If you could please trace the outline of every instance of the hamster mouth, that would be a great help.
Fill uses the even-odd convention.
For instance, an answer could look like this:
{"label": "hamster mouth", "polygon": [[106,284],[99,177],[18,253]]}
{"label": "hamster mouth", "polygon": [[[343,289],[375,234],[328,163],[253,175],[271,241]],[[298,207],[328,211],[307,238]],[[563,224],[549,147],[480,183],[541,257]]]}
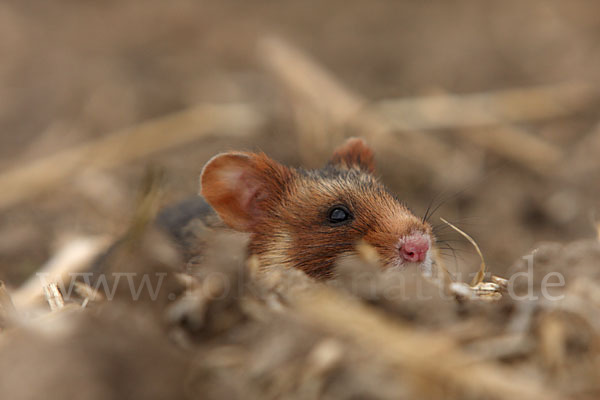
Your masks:
{"label": "hamster mouth", "polygon": [[427,277],[431,277],[433,274],[433,262],[431,252],[431,250],[429,250],[426,255],[425,259],[420,265],[419,263],[419,268],[422,274]]}

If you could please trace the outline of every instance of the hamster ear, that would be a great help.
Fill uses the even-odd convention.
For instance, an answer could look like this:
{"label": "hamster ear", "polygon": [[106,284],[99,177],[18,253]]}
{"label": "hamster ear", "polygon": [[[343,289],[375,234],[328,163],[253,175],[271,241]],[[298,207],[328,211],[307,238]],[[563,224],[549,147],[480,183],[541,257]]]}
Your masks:
{"label": "hamster ear", "polygon": [[201,188],[200,193],[213,208],[227,225],[236,230],[250,232],[266,211],[266,203],[270,200],[275,200],[283,192],[286,174],[289,174],[289,170],[263,154],[259,154],[236,152],[217,154],[203,168],[200,179]]}
{"label": "hamster ear", "polygon": [[359,138],[349,138],[344,144],[335,150],[330,162],[331,164],[347,168],[357,167],[369,173],[375,173],[375,168],[374,153],[364,140]]}

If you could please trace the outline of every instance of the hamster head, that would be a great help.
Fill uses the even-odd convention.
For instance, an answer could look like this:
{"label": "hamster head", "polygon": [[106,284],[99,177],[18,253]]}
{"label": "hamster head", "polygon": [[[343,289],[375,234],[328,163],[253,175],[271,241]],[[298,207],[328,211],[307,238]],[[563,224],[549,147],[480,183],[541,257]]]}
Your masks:
{"label": "hamster head", "polygon": [[201,175],[201,193],[226,224],[233,229],[251,233],[249,252],[258,256],[262,266],[283,265],[298,268],[315,278],[330,278],[335,276],[334,264],[339,258],[356,252],[356,244],[363,241],[376,248],[384,268],[405,268],[415,264],[427,269],[431,266],[431,248],[434,240],[431,226],[416,216],[381,184],[374,175],[374,158],[372,150],[360,139],[352,138],[335,151],[329,163],[321,170],[307,170],[290,168],[282,165],[263,154],[240,152],[222,153],[212,158],[205,166]]}

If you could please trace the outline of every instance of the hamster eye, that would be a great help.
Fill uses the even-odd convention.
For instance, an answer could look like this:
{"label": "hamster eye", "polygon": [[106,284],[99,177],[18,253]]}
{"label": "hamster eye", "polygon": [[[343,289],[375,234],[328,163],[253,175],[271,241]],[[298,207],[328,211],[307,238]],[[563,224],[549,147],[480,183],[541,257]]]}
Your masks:
{"label": "hamster eye", "polygon": [[341,224],[348,221],[352,219],[352,215],[346,207],[342,205],[337,205],[330,208],[327,214],[327,218],[330,223],[336,225]]}

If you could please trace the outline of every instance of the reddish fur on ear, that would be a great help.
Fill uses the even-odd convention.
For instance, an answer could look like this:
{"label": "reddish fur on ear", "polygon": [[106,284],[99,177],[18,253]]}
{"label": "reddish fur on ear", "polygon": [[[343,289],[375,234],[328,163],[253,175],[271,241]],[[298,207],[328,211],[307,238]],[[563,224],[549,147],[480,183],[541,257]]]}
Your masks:
{"label": "reddish fur on ear", "polygon": [[289,174],[289,170],[263,154],[236,152],[217,154],[203,168],[200,179],[201,186],[200,193],[219,215],[224,222],[232,228],[241,231],[251,231],[266,210],[266,204],[279,196],[283,191],[283,186]]}
{"label": "reddish fur on ear", "polygon": [[332,164],[341,166],[345,168],[357,167],[367,172],[371,173],[375,173],[375,168],[374,153],[364,140],[359,138],[349,138],[344,144],[335,150],[330,162]]}

